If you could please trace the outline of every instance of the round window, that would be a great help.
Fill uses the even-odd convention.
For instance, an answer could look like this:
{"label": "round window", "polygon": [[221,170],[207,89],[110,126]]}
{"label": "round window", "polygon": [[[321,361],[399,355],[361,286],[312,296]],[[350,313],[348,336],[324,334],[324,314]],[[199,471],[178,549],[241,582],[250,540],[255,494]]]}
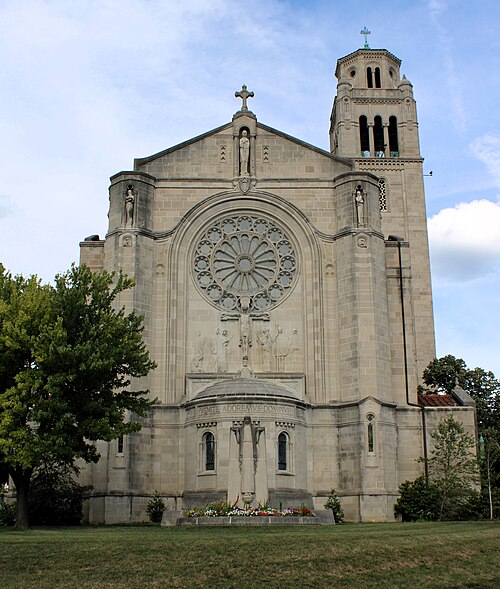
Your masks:
{"label": "round window", "polygon": [[278,305],[291,292],[297,276],[297,260],[293,243],[282,227],[270,219],[255,215],[234,215],[225,217],[210,225],[199,238],[193,252],[192,268],[197,286],[208,301],[222,310],[232,310],[240,307],[240,297],[250,302],[250,309],[262,311]]}

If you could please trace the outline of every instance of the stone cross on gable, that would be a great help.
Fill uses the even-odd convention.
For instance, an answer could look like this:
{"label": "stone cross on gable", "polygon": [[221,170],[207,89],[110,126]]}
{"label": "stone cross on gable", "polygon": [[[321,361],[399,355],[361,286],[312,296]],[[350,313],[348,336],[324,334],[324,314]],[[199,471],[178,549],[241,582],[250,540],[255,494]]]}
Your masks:
{"label": "stone cross on gable", "polygon": [[246,85],[242,85],[242,90],[237,92],[235,92],[235,97],[243,99],[242,100],[242,106],[241,111],[248,111],[247,103],[247,99],[249,98],[253,98],[254,97],[254,93],[253,91],[249,92],[247,91],[247,87]]}
{"label": "stone cross on gable", "polygon": [[364,48],[367,49],[369,49],[370,48],[368,42],[368,35],[372,34],[370,33],[372,32],[368,30],[366,26],[360,31],[360,34],[364,36],[365,38]]}

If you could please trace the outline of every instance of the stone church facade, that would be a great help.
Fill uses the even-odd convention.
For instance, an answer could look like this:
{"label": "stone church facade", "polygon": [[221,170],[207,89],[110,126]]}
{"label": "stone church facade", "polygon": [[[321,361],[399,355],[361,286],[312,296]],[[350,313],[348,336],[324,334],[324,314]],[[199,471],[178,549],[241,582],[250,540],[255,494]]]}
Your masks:
{"label": "stone church facade", "polygon": [[273,507],[306,504],[321,509],[332,487],[339,495],[348,520],[391,520],[400,482],[420,475],[419,457],[423,455],[425,427],[434,428],[443,411],[453,410],[469,429],[474,429],[474,410],[457,398],[447,407],[421,409],[416,391],[423,369],[435,355],[433,317],[422,164],[419,146],[416,106],[411,83],[400,75],[400,60],[387,51],[364,48],[337,60],[338,86],[331,117],[329,151],[322,150],[259,122],[248,104],[253,95],[245,86],[236,95],[242,105],[229,123],[152,156],[135,160],[133,169],[111,177],[108,233],[104,240],[89,238],[81,243],[81,261],[96,270],[122,270],[136,281],[134,288],[122,294],[118,304],[144,315],[144,339],[158,368],[136,386],[149,388],[156,402],[139,433],[99,446],[101,461],[84,469],[83,480],[95,486],[88,513],[90,522],[143,521],[147,502],[156,489],[171,511],[217,499],[254,505],[268,501]]}

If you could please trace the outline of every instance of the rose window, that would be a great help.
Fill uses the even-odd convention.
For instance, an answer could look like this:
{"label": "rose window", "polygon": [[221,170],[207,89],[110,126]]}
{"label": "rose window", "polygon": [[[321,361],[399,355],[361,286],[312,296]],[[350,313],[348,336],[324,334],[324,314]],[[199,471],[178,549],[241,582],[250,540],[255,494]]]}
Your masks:
{"label": "rose window", "polygon": [[291,290],[295,280],[297,265],[294,246],[284,230],[273,221],[252,215],[230,216],[213,224],[204,232],[195,249],[193,263],[196,282],[202,293],[216,306],[227,311],[240,308],[240,297],[246,297],[250,302],[250,310],[264,310],[276,306]]}

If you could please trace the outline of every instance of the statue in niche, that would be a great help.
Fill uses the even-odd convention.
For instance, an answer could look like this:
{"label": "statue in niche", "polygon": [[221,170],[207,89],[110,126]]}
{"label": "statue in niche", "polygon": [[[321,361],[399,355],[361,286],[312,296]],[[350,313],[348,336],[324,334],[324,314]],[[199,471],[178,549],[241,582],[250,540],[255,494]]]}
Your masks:
{"label": "statue in niche", "polygon": [[355,192],[355,198],[356,214],[357,226],[359,227],[365,225],[365,210],[364,204],[365,206],[364,193],[362,187],[358,185]]}
{"label": "statue in niche", "polygon": [[134,209],[135,201],[133,186],[129,185],[126,192],[125,199],[125,226],[133,226]]}
{"label": "statue in niche", "polygon": [[248,132],[243,129],[241,137],[239,141],[240,165],[240,175],[242,176],[246,175],[247,177],[249,174],[249,167],[250,145],[250,140],[248,137]]}

